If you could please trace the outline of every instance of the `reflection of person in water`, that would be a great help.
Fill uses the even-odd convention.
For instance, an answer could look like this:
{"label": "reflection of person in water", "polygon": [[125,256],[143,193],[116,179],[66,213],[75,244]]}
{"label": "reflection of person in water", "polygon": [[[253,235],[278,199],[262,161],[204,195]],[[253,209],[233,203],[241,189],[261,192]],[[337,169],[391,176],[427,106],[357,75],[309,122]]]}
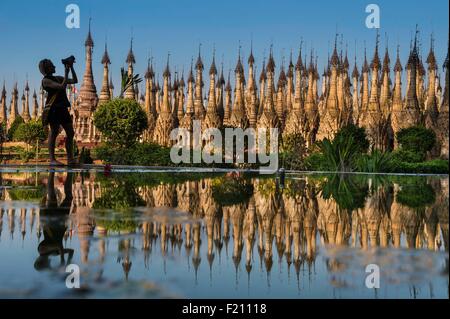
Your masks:
{"label": "reflection of person in water", "polygon": [[54,172],[50,172],[47,185],[47,195],[43,200],[43,204],[40,210],[41,225],[43,226],[43,230],[44,238],[38,247],[39,256],[36,260],[34,265],[35,269],[40,270],[47,268],[51,268],[49,256],[60,256],[60,265],[65,265],[65,254],[68,254],[67,264],[70,264],[74,251],[73,249],[68,249],[63,247],[63,238],[67,228],[65,223],[70,211],[72,200],[72,172],[68,172],[64,185],[64,193],[65,197],[58,206],[57,198],[54,186]]}

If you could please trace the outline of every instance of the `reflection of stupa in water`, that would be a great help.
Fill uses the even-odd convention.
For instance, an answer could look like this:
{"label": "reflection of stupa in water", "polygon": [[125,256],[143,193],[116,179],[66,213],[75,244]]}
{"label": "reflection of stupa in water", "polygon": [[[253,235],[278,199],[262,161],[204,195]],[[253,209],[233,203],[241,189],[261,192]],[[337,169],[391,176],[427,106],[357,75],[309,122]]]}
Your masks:
{"label": "reflection of stupa in water", "polygon": [[[253,192],[241,202],[222,203],[216,199],[215,187],[222,183],[215,183],[213,179],[182,181],[174,184],[162,183],[155,186],[137,186],[133,189],[127,188],[125,192],[133,191],[149,209],[175,209],[189,217],[188,221],[145,219],[145,214],[134,220],[128,216],[128,224],[117,218],[114,228],[97,217],[92,207],[116,188],[131,186],[112,179],[108,182],[96,181],[93,175],[75,178],[73,185],[73,199],[69,222],[68,235],[76,234],[80,245],[78,249],[82,263],[89,263],[92,251],[99,251],[99,262],[104,262],[109,250],[116,249],[105,244],[110,234],[121,231],[120,227],[127,226],[121,233],[138,234],[133,240],[123,239],[118,249],[121,265],[125,278],[129,277],[134,259],[139,258],[131,253],[138,247],[142,251],[145,267],[150,268],[155,257],[165,258],[178,254],[185,255],[190,270],[198,275],[203,262],[211,277],[219,263],[232,263],[238,279],[242,268],[250,276],[251,272],[258,268],[258,261],[268,278],[276,265],[286,264],[288,271],[294,270],[298,274],[306,267],[309,273],[314,266],[318,245],[324,244],[368,249],[372,247],[401,247],[448,251],[448,179],[421,178],[415,183],[404,183],[400,180],[379,182],[375,177],[357,187],[365,194],[360,201],[345,201],[345,194],[334,190],[331,178],[316,180],[312,177],[296,180],[288,180],[284,189],[278,188],[275,181],[270,179],[255,179],[246,181],[253,185]],[[2,206],[0,213],[0,234],[8,232],[11,237],[19,231],[20,236],[15,236],[12,240],[23,240],[40,234],[39,208],[6,208]],[[63,174],[60,175],[61,182],[55,183],[59,199],[64,197]],[[336,260],[328,260],[329,271],[338,271],[341,266]],[[428,198],[413,197],[418,187],[429,192]],[[4,198],[15,198],[14,188],[4,190]]]}

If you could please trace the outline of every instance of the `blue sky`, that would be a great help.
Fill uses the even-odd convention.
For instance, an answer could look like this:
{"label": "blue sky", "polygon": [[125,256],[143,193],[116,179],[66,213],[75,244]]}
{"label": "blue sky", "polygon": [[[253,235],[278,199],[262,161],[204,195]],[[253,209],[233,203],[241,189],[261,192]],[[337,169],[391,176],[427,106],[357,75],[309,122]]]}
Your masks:
{"label": "blue sky", "polygon": [[[353,65],[356,40],[359,65],[363,56],[364,41],[367,46],[368,57],[372,57],[375,40],[375,29],[365,28],[365,7],[372,2],[378,4],[381,10],[381,51],[385,46],[385,33],[389,34],[389,47],[393,64],[397,42],[401,47],[402,64],[406,62],[410,41],[417,22],[421,31],[422,51],[425,57],[429,50],[430,32],[434,31],[436,56],[441,67],[446,54],[448,34],[448,0],[405,0],[393,1],[357,0],[335,1],[317,0],[313,1],[275,0],[246,1],[230,0],[217,1],[209,0],[173,1],[153,0],[130,0],[126,1],[48,0],[35,1],[1,0],[0,5],[0,25],[2,46],[0,52],[0,79],[7,81],[8,99],[10,89],[15,81],[19,81],[19,91],[23,88],[27,73],[32,89],[40,87],[40,76],[37,66],[39,60],[47,57],[53,60],[57,67],[57,73],[63,73],[59,60],[73,53],[77,58],[76,68],[81,82],[84,66],[84,42],[88,28],[88,19],[92,17],[92,33],[95,44],[94,53],[94,76],[98,91],[101,87],[102,67],[100,63],[106,38],[112,63],[111,68],[116,89],[119,85],[118,76],[125,61],[132,33],[134,38],[134,50],[137,62],[135,70],[142,75],[145,71],[148,56],[151,51],[156,65],[156,72],[160,75],[165,64],[167,52],[171,53],[171,69],[188,70],[192,56],[196,58],[199,43],[202,42],[202,54],[205,67],[209,68],[214,44],[216,49],[216,60],[219,66],[223,59],[225,71],[235,67],[240,40],[245,63],[250,50],[251,38],[259,74],[264,52],[267,56],[272,41],[278,68],[284,54],[287,64],[291,48],[296,59],[301,37],[303,37],[308,55],[312,45],[319,58],[319,69],[322,70],[327,56],[328,49],[332,47],[336,30],[344,35],[344,47],[348,43],[349,59]],[[68,29],[65,25],[66,16],[65,7],[72,2],[81,8],[81,29]]]}

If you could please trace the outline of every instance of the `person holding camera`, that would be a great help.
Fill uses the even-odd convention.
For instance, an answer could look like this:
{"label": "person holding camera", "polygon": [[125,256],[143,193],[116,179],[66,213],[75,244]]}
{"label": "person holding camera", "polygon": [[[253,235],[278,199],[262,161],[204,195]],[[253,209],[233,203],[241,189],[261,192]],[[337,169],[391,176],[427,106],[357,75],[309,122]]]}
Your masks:
{"label": "person holding camera", "polygon": [[[60,126],[62,126],[66,134],[65,146],[67,155],[67,165],[76,165],[73,153],[73,144],[74,132],[72,118],[69,112],[70,103],[67,97],[66,90],[67,84],[76,84],[78,81],[73,65],[76,59],[72,56],[62,60],[65,67],[64,77],[60,76],[54,76],[55,71],[55,67],[51,60],[47,59],[41,60],[39,64],[39,69],[44,77],[42,81],[42,87],[47,93],[46,104],[43,111],[42,120],[44,126],[50,125],[50,129],[48,143],[50,161],[50,165],[65,165],[55,159],[55,147],[56,139],[59,133]],[[68,78],[70,71],[72,74],[72,78]]]}

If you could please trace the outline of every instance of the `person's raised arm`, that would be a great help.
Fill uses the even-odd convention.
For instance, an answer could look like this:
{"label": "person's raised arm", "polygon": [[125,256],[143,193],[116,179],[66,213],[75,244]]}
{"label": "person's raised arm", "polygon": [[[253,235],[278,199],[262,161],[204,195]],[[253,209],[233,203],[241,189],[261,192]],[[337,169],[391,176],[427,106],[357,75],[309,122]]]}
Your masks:
{"label": "person's raised arm", "polygon": [[78,79],[75,71],[73,65],[71,65],[70,68],[72,74],[72,78],[67,80],[67,84],[76,84],[78,83]]}

